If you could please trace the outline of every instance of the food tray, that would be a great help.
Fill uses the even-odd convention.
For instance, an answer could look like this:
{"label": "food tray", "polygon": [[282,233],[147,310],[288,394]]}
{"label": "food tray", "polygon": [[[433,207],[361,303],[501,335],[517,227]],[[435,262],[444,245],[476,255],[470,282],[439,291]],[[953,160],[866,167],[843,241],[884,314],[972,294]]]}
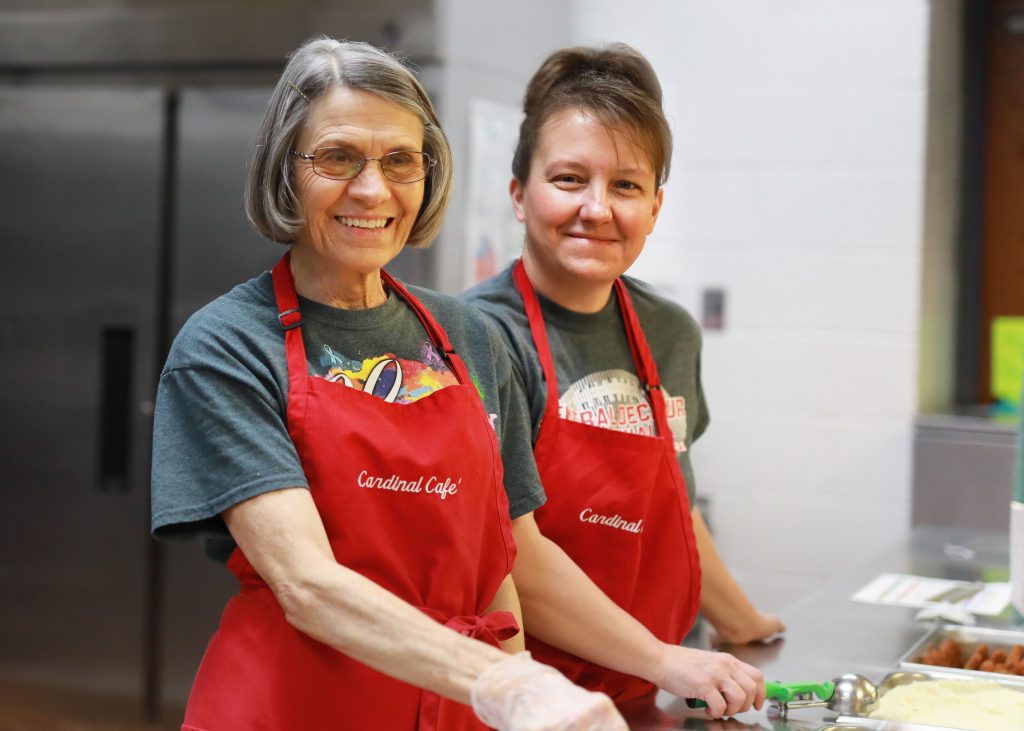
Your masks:
{"label": "food tray", "polygon": [[[880,698],[893,688],[909,682],[932,680],[990,680],[1011,689],[1024,691],[1024,677],[1014,680],[1014,676],[996,673],[986,673],[931,666],[914,666],[916,667],[892,672],[883,677],[876,687]],[[880,731],[964,731],[958,728],[919,723],[868,718],[867,716],[848,716],[840,715],[833,724],[843,730],[844,724],[867,729],[876,729]],[[873,703],[867,714],[874,710]]]}
{"label": "food tray", "polygon": [[835,723],[825,725],[814,731],[944,731],[963,731],[965,730],[927,724],[923,724],[895,721],[840,716]]}
{"label": "food tray", "polygon": [[940,671],[944,674],[953,674],[960,677],[980,678],[1013,684],[1018,687],[1024,684],[1024,676],[930,665],[913,661],[930,649],[939,645],[947,639],[953,640],[958,646],[964,659],[969,657],[980,644],[987,644],[992,652],[1001,649],[1008,651],[1013,645],[1024,645],[1024,631],[1020,631],[944,624],[940,624],[926,634],[899,658],[898,665],[901,669],[928,672]]}
{"label": "food tray", "polygon": [[840,716],[835,723],[831,723],[815,729],[815,731],[939,731],[963,731],[963,729],[955,729],[948,727],[943,727],[932,725],[893,721]]}

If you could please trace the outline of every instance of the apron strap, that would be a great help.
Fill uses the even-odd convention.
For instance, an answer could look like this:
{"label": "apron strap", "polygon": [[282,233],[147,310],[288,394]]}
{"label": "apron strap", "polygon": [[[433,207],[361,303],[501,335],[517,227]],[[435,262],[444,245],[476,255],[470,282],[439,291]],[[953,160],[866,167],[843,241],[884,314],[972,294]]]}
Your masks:
{"label": "apron strap", "polygon": [[468,372],[462,360],[455,351],[446,332],[422,303],[407,290],[404,285],[382,268],[381,275],[386,285],[402,298],[418,317],[426,330],[433,343],[443,354],[448,361],[459,382],[464,385],[472,385]]}
{"label": "apron strap", "polygon": [[[290,250],[277,262],[272,271],[272,275],[279,322],[285,333],[285,344],[289,383],[289,412],[292,412],[292,402],[296,399],[304,400],[306,391],[305,380],[308,370],[304,344],[301,333],[302,319],[290,265]],[[294,413],[301,413],[301,407],[296,407],[300,409]]]}
{"label": "apron strap", "polygon": [[653,413],[658,434],[667,439],[672,449],[671,454],[675,454],[673,434],[667,420],[667,411],[656,365],[644,332],[632,303],[631,297],[621,277],[615,280],[614,289],[625,324],[627,337],[637,370],[638,376],[647,394]]}
{"label": "apron strap", "polygon": [[[420,607],[421,611],[437,621],[465,636],[483,641],[498,648],[499,641],[510,639],[520,632],[520,628],[513,614],[507,611],[486,612],[480,615],[466,615],[452,616],[428,607]],[[430,691],[422,691],[417,731],[437,731],[439,722],[440,696]]]}
{"label": "apron strap", "polygon": [[[272,271],[275,297],[279,313],[278,318],[285,335],[289,380],[307,374],[305,347],[301,335],[302,319],[290,264],[290,251],[281,258]],[[423,305],[398,281],[382,268],[380,272],[384,284],[398,295],[414,312],[423,325],[431,341],[443,354],[460,384],[468,386],[472,383],[464,363],[454,350],[446,332]]]}
{"label": "apron strap", "polygon": [[521,257],[513,267],[513,282],[523,301],[532,336],[544,374],[547,390],[547,396],[544,415],[541,422],[541,430],[547,422],[557,423],[559,395],[557,377],[541,308],[539,300],[526,272]]}
{"label": "apron strap", "polygon": [[436,621],[465,636],[476,639],[480,639],[490,644],[497,646],[498,642],[510,639],[520,632],[520,628],[513,614],[507,611],[497,611],[485,612],[479,615],[450,615],[438,610],[428,607],[418,607],[422,612]]}

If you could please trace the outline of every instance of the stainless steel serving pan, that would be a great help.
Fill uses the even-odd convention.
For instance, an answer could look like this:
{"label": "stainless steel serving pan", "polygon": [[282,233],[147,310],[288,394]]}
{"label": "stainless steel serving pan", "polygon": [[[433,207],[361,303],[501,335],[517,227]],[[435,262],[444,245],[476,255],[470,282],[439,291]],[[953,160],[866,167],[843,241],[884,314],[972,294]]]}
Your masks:
{"label": "stainless steel serving pan", "polygon": [[[1024,678],[996,673],[981,673],[973,671],[957,671],[951,668],[941,668],[933,666],[917,665],[912,670],[908,668],[887,674],[876,686],[879,699],[892,689],[906,683],[930,680],[975,680],[986,679],[1015,690],[1024,691]],[[874,710],[876,704],[871,704],[865,712],[865,716],[839,716],[833,724],[843,731],[844,724],[859,729],[874,729],[878,731],[964,731],[960,728],[908,722],[866,718],[866,714]]]}
{"label": "stainless steel serving pan", "polygon": [[837,722],[824,725],[815,731],[951,731],[965,731],[962,729],[957,729],[932,725],[893,721],[847,717],[840,717]]}
{"label": "stainless steel serving pan", "polygon": [[845,717],[841,717],[837,722],[824,725],[814,731],[865,731],[869,730],[878,731],[964,731],[960,729],[955,729],[944,727],[903,722]]}
{"label": "stainless steel serving pan", "polygon": [[936,666],[915,662],[915,658],[921,657],[928,650],[939,645],[947,639],[953,640],[959,647],[962,655],[965,659],[971,655],[979,645],[987,644],[991,651],[1002,649],[1008,651],[1013,645],[1024,645],[1024,631],[1020,631],[975,627],[967,627],[949,624],[940,624],[928,632],[899,658],[898,665],[901,669],[907,670],[953,674],[960,677],[980,678],[1024,687],[1024,676]]}

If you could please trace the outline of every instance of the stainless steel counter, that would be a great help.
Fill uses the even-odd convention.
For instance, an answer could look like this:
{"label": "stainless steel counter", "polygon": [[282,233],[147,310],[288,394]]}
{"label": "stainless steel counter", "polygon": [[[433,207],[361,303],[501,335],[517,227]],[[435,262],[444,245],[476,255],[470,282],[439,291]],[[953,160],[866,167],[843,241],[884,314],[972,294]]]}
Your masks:
{"label": "stainless steel counter", "polygon": [[[836,557],[834,576],[814,590],[785,605],[781,615],[788,628],[784,638],[772,643],[721,648],[760,668],[768,680],[790,682],[827,680],[854,671],[876,681],[895,668],[899,657],[930,628],[915,622],[916,609],[862,604],[851,601],[850,595],[881,573],[888,572],[967,580],[1006,581],[1008,574],[1008,534],[928,526],[916,527],[908,541],[888,546],[873,535],[862,556]],[[807,731],[820,728],[836,715],[823,709],[792,710],[787,720],[769,717],[766,711],[749,712],[725,721],[705,719],[701,712],[688,709],[683,700],[662,692],[651,702],[623,710],[633,731],[684,729],[774,731]],[[1024,618],[1010,607],[999,617],[977,617],[980,625],[1018,629],[1024,625]],[[698,627],[685,644],[706,648],[710,647],[706,628]]]}

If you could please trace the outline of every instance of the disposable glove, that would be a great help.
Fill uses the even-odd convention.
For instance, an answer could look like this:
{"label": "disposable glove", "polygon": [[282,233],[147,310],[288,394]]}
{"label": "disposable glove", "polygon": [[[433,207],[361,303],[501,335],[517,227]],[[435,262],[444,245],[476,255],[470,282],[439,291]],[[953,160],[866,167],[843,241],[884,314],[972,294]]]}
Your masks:
{"label": "disposable glove", "polygon": [[532,660],[528,652],[520,652],[487,668],[477,679],[471,689],[471,704],[478,717],[485,723],[501,731],[627,731],[628,727],[607,695],[588,691],[572,683],[554,668]]}

